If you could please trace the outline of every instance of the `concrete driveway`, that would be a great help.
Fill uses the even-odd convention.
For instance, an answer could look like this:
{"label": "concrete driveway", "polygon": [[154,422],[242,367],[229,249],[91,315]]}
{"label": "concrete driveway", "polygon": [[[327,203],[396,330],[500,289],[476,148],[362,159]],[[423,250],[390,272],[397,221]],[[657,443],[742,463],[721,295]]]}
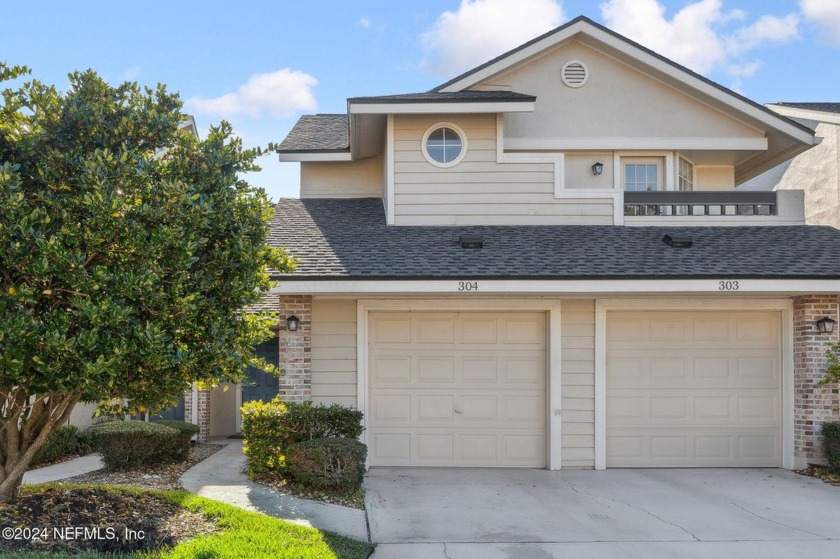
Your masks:
{"label": "concrete driveway", "polygon": [[472,559],[573,557],[577,559],[737,558],[775,559],[840,557],[840,488],[784,470],[759,469],[627,470],[550,472],[542,470],[471,469],[371,469],[366,479],[367,507],[372,541],[379,543],[374,559]]}

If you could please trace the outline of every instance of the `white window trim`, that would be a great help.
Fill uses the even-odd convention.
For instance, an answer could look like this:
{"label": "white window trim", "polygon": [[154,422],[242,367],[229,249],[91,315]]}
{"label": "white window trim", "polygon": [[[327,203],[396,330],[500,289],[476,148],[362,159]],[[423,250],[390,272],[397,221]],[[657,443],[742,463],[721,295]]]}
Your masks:
{"label": "white window trim", "polygon": [[[450,122],[437,122],[428,128],[423,135],[421,142],[421,147],[422,153],[427,162],[436,167],[441,168],[450,168],[456,166],[463,160],[467,153],[468,149],[468,141],[467,136],[463,129],[455,124]],[[427,142],[430,135],[441,128],[448,128],[454,131],[459,135],[461,142],[461,151],[455,159],[449,162],[443,163],[436,160],[427,152]]]}
{"label": "white window trim", "polygon": [[615,151],[613,158],[614,180],[614,186],[617,191],[623,192],[623,175],[624,171],[622,163],[622,159],[639,158],[663,158],[664,162],[663,171],[663,187],[664,191],[672,191],[676,189],[675,172],[675,156],[674,152],[658,151]]}
{"label": "white window trim", "polygon": [[694,191],[696,186],[697,180],[697,166],[694,161],[682,154],[678,153],[677,152],[675,160],[676,161],[675,168],[676,177],[675,178],[676,184],[674,189],[679,190],[680,171],[679,164],[680,160],[684,160],[691,166],[692,170],[692,179],[691,181],[692,191]]}
{"label": "white window trim", "polygon": [[782,420],[781,430],[782,444],[782,469],[794,469],[794,373],[793,348],[793,301],[789,299],[764,299],[742,300],[720,299],[694,299],[672,300],[632,298],[634,299],[596,299],[595,306],[595,470],[606,470],[606,358],[607,312],[622,310],[649,311],[778,311],[781,315],[781,361],[782,375],[781,384]]}
{"label": "white window trim", "polygon": [[488,299],[442,301],[438,300],[416,300],[358,299],[357,304],[357,409],[363,413],[363,432],[360,441],[369,446],[368,434],[369,430],[369,316],[370,312],[385,311],[408,312],[414,311],[433,312],[467,312],[471,311],[508,312],[530,311],[546,312],[546,470],[560,470],[561,464],[561,301],[557,299],[508,299],[504,300]]}

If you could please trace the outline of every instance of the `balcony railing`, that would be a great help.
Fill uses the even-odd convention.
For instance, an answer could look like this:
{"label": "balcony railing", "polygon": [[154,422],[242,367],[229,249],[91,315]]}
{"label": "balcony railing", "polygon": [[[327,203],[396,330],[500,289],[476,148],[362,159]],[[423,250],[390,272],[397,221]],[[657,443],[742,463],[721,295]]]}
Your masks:
{"label": "balcony railing", "polygon": [[756,216],[778,216],[777,192],[724,191],[690,192],[663,191],[647,192],[629,192],[624,192],[624,216],[631,216]]}

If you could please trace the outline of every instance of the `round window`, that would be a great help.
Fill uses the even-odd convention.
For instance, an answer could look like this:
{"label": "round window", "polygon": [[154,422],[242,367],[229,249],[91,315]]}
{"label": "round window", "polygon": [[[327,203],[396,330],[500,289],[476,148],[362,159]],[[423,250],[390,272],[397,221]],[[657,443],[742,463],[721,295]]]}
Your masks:
{"label": "round window", "polygon": [[422,145],[425,158],[432,164],[439,167],[452,167],[461,161],[466,153],[467,143],[466,136],[460,128],[450,123],[438,123],[429,128],[424,135]]}

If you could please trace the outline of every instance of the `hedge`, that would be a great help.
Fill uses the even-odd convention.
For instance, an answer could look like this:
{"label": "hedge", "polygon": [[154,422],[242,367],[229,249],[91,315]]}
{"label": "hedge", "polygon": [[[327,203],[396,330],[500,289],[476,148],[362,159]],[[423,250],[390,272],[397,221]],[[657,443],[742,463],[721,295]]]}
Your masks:
{"label": "hedge", "polygon": [[102,455],[105,466],[112,470],[122,470],[163,463],[169,463],[183,460],[183,454],[179,431],[175,428],[157,423],[149,423],[141,421],[112,421],[92,426],[87,431],[93,439],[95,447]]}
{"label": "hedge", "polygon": [[44,443],[36,452],[29,467],[34,467],[43,464],[57,461],[66,456],[77,455],[86,455],[92,451],[92,442],[87,434],[80,432],[78,428],[72,425],[63,425],[49,435]]}
{"label": "hedge", "polygon": [[286,453],[286,463],[288,474],[296,481],[309,487],[351,493],[360,488],[363,480],[367,450],[364,444],[356,440],[345,438],[326,438],[305,441],[291,445]]}
{"label": "hedge", "polygon": [[822,445],[824,457],[826,458],[828,468],[834,473],[840,474],[840,422],[827,422],[822,424]]}
{"label": "hedge", "polygon": [[200,427],[194,424],[188,422],[176,420],[160,420],[152,422],[176,429],[178,432],[178,448],[176,454],[178,454],[181,460],[186,460],[189,455],[192,437],[200,433]]}

